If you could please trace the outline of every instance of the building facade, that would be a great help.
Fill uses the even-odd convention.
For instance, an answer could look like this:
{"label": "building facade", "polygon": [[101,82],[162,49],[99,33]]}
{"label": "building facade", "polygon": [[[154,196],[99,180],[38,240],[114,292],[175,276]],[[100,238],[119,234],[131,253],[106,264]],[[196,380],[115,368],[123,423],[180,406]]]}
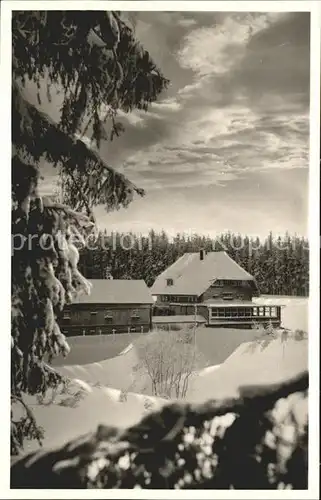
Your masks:
{"label": "building facade", "polygon": [[145,332],[150,330],[152,325],[152,311],[153,299],[147,286],[143,280],[121,280],[105,279],[103,280],[90,280],[92,284],[92,289],[91,294],[78,297],[75,302],[65,307],[58,321],[62,332],[67,336],[94,335],[136,332]]}

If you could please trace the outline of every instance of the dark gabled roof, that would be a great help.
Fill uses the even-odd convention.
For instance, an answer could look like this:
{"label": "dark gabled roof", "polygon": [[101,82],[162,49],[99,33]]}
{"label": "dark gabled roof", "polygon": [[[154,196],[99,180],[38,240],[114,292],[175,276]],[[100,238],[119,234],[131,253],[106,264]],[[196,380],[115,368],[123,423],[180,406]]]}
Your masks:
{"label": "dark gabled roof", "polygon": [[[204,259],[200,260],[200,252],[195,253],[186,253],[161,274],[155,281],[151,289],[152,295],[201,295],[211,284],[215,280],[225,279],[228,280],[243,280],[255,282],[253,277],[241,267],[225,252],[210,252],[204,255]],[[166,280],[170,278],[173,279],[173,285],[168,286]]]}
{"label": "dark gabled roof", "polygon": [[72,302],[75,304],[150,304],[154,303],[151,293],[146,284],[143,280],[129,280],[89,279],[88,281],[93,284],[90,295],[81,295]]}

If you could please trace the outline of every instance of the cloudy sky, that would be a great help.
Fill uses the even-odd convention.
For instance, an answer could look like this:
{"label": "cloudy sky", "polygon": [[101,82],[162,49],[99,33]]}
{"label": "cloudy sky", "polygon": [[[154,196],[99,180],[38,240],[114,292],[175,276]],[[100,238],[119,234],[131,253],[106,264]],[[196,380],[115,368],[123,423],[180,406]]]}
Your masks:
{"label": "cloudy sky", "polygon": [[183,231],[210,234],[226,230],[263,236],[271,230],[276,233],[292,232],[307,234],[308,167],[309,145],[309,13],[193,13],[139,12],[130,15],[137,36],[171,82],[170,87],[147,112],[136,112],[120,117],[127,129],[122,137],[101,147],[101,155],[110,164],[124,173],[148,193],[143,199],[136,199],[127,209],[107,215],[102,207],[97,209],[99,225],[110,230],[146,232],[151,226],[156,230],[164,229],[172,234]]}

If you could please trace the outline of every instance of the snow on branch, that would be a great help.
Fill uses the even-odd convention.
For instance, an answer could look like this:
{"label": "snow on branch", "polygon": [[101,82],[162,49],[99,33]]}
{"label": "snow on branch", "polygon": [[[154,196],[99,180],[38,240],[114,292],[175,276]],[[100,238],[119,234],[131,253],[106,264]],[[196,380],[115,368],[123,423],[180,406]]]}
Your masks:
{"label": "snow on branch", "polygon": [[17,461],[11,466],[11,488],[91,488],[214,489],[306,489],[308,472],[307,462],[308,448],[308,373],[304,372],[295,378],[278,385],[240,388],[239,398],[223,401],[209,401],[201,405],[171,404],[147,416],[139,423],[128,429],[123,429],[101,426],[95,432],[80,437],[55,450],[30,454]]}
{"label": "snow on branch", "polygon": [[144,191],[136,186],[123,175],[106,164],[95,151],[91,149],[81,140],[71,137],[60,130],[59,126],[43,113],[24,99],[17,85],[13,85],[13,98],[12,139],[16,151],[38,163],[41,157],[56,165],[60,163],[65,180],[64,189],[67,204],[71,204],[78,210],[83,208],[86,200],[90,205],[105,204],[108,210],[126,206],[131,202],[135,193],[144,196]]}

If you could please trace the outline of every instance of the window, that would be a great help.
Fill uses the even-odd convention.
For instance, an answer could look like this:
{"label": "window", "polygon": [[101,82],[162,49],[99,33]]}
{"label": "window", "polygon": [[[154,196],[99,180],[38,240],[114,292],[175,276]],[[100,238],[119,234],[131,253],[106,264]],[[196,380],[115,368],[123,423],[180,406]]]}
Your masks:
{"label": "window", "polygon": [[276,307],[271,307],[271,317],[277,317],[277,311]]}
{"label": "window", "polygon": [[224,286],[242,286],[242,281],[238,280],[225,280],[219,279],[215,281],[214,281],[211,286],[215,287]]}
{"label": "window", "polygon": [[109,311],[106,311],[106,313],[104,317],[105,321],[105,323],[109,324],[113,322],[113,312],[111,310],[107,310]]}
{"label": "window", "polygon": [[257,307],[253,307],[253,316],[257,316],[258,314],[258,308]]}
{"label": "window", "polygon": [[259,307],[259,316],[264,316],[264,307]]}
{"label": "window", "polygon": [[270,307],[265,307],[265,316],[270,316]]}
{"label": "window", "polygon": [[64,312],[63,315],[63,320],[67,320],[67,321],[71,319],[70,314],[69,312]]}
{"label": "window", "polygon": [[211,312],[212,317],[218,317],[218,310],[217,308],[213,308],[212,307]]}
{"label": "window", "polygon": [[139,310],[135,309],[137,310],[133,310],[131,316],[133,319],[138,319],[140,317],[139,312]]}
{"label": "window", "polygon": [[173,279],[171,278],[169,278],[165,281],[167,281],[167,286],[173,286]]}
{"label": "window", "polygon": [[97,312],[95,311],[91,311],[90,314],[90,322],[91,324],[95,324],[97,321]]}
{"label": "window", "polygon": [[234,298],[233,294],[229,293],[223,293],[223,300],[233,300],[233,296]]}

